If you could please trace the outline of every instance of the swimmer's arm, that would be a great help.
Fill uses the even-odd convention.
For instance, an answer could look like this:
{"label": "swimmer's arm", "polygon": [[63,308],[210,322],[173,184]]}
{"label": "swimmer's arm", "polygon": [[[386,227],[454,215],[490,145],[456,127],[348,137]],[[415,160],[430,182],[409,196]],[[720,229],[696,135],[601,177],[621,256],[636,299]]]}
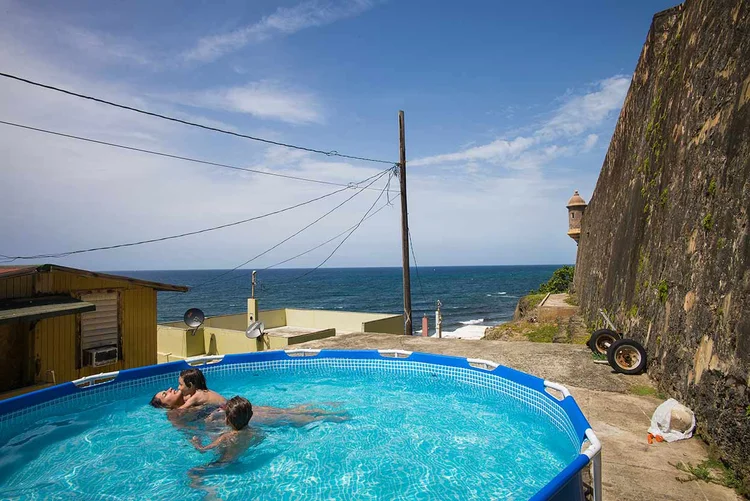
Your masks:
{"label": "swimmer's arm", "polygon": [[200,438],[196,436],[192,437],[191,441],[192,443],[198,451],[203,452],[213,449],[220,445],[226,440],[228,439],[232,432],[228,432],[223,434],[218,437],[212,442],[204,446],[201,443]]}
{"label": "swimmer's arm", "polygon": [[198,405],[202,404],[198,397],[198,393],[195,393],[192,395],[185,401],[183,405],[178,408],[179,409],[185,409]]}

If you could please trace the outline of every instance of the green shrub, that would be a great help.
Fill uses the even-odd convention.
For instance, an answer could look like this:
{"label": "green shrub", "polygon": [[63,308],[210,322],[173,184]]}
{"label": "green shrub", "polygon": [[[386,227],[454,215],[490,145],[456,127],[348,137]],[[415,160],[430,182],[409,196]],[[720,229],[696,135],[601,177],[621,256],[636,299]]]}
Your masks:
{"label": "green shrub", "polygon": [[563,293],[568,291],[573,280],[574,274],[574,266],[566,265],[554,271],[551,278],[545,283],[540,285],[539,289],[536,291],[531,291],[538,293]]}

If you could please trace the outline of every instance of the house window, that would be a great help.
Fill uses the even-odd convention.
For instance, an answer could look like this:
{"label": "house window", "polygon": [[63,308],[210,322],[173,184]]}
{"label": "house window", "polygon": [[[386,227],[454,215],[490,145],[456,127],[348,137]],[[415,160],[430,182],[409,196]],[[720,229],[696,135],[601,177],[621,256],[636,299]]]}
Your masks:
{"label": "house window", "polygon": [[119,347],[120,341],[119,310],[118,292],[100,292],[80,295],[81,300],[95,304],[97,310],[81,314],[80,328],[81,338],[81,350],[108,347]]}

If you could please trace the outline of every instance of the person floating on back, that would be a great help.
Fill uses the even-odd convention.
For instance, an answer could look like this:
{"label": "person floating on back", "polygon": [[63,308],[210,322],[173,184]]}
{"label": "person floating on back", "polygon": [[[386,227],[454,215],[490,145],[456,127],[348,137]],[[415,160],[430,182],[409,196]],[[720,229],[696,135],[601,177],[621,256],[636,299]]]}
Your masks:
{"label": "person floating on back", "polygon": [[150,402],[151,405],[158,408],[177,409],[184,409],[206,405],[217,406],[223,405],[227,402],[225,398],[216,392],[208,389],[204,374],[198,369],[192,368],[181,371],[179,378],[177,391],[171,388],[167,390],[156,393]]}

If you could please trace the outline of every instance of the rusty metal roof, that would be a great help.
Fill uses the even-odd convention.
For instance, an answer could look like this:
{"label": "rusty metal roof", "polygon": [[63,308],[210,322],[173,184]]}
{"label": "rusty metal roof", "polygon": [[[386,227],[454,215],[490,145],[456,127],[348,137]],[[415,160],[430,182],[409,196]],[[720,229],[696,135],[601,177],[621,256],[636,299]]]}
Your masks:
{"label": "rusty metal roof", "polygon": [[115,275],[49,264],[42,265],[12,266],[0,266],[0,279],[54,271],[59,271],[88,277],[124,281],[132,284],[151,288],[160,291],[188,292],[189,287],[181,285],[168,284],[139,279],[119,275]]}

